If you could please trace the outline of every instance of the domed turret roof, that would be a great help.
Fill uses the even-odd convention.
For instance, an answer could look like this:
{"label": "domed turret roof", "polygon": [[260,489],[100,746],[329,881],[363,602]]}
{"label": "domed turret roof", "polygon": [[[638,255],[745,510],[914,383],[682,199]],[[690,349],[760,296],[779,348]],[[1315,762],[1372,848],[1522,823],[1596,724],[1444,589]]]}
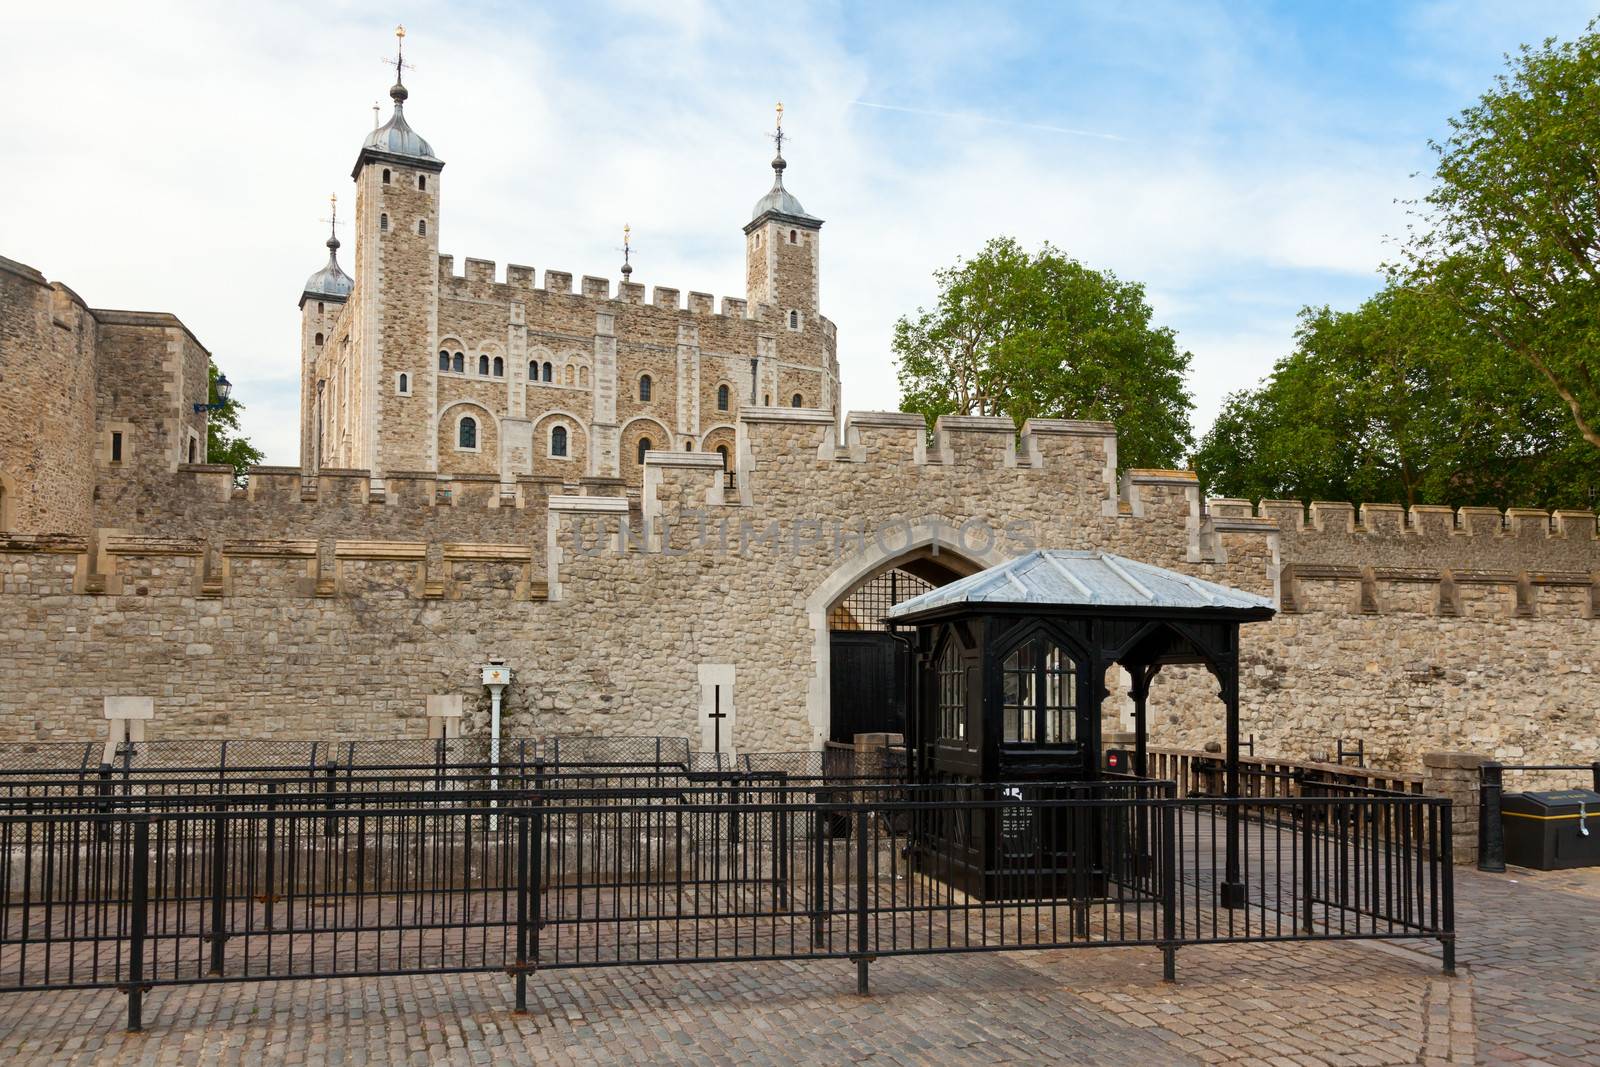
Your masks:
{"label": "domed turret roof", "polygon": [[433,160],[437,159],[429,143],[411,128],[404,117],[403,104],[409,94],[404,85],[397,82],[391,89],[390,94],[394,104],[394,111],[389,121],[371,132],[363,142],[363,150],[371,150],[391,155]]}
{"label": "domed turret roof", "polygon": [[337,251],[341,244],[333,230],[336,224],[334,217],[330,219],[330,236],[325,243],[329,251],[329,257],[326,265],[307,279],[300,302],[302,307],[307,299],[342,301],[347,300],[353,288],[353,281],[341,268],[337,262]]}
{"label": "domed turret roof", "polygon": [[774,183],[771,189],[753,206],[751,226],[769,214],[776,215],[807,224],[820,226],[822,221],[806,213],[799,200],[783,186],[783,178],[786,162],[780,154],[773,160]]}

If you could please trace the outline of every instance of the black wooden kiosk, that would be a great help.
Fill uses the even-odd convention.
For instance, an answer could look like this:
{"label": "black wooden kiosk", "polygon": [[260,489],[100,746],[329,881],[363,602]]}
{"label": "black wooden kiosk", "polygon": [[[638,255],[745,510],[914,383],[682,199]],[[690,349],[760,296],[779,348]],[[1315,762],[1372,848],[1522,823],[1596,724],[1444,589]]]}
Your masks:
{"label": "black wooden kiosk", "polygon": [[[1147,700],[1153,678],[1166,664],[1201,664],[1216,677],[1226,716],[1225,785],[1227,796],[1238,796],[1239,625],[1272,617],[1272,601],[1252,594],[1104,552],[1039,550],[903,602],[886,617],[895,632],[910,630],[916,659],[907,706],[907,748],[912,782],[973,786],[1004,782],[1010,797],[1108,794],[1125,776],[1105,774],[1100,765],[1102,704],[1108,667],[1119,664],[1131,675],[1136,737],[1131,777],[1146,778]],[[1012,895],[1006,872],[1017,869],[1013,850],[1028,828],[998,817],[971,820],[957,832],[936,829],[922,847],[934,850],[944,871],[967,892],[987,898]],[[1051,864],[1080,886],[1086,869],[1104,873],[1107,849],[1123,845],[1063,822],[1042,845],[1034,829],[1024,845],[1036,855],[1027,875],[1036,885],[1051,877]],[[1230,817],[1222,903],[1232,907],[1243,903],[1236,820]],[[1086,867],[1085,850],[1097,853]]]}

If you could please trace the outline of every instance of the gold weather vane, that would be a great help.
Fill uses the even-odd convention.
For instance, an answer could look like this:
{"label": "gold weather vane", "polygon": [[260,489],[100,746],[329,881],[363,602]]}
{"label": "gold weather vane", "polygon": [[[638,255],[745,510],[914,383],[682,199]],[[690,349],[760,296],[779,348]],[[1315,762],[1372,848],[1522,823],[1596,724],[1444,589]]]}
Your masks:
{"label": "gold weather vane", "polygon": [[330,238],[336,239],[337,215],[337,193],[330,194],[330,216],[322,221],[329,223],[330,227]]}
{"label": "gold weather vane", "polygon": [[397,25],[395,33],[397,40],[397,49],[396,56],[392,59],[388,57],[382,57],[381,61],[386,65],[394,65],[396,72],[396,84],[403,84],[403,72],[409,70],[415,71],[414,65],[405,62],[403,58],[403,43],[406,33],[403,25]]}
{"label": "gold weather vane", "polygon": [[631,228],[629,224],[625,223],[623,230],[624,243],[620,250],[624,252],[624,262],[621,268],[624,282],[628,281],[632,272],[631,261]]}
{"label": "gold weather vane", "polygon": [[783,141],[785,136],[783,131],[782,124],[784,108],[780,100],[775,106],[776,118],[775,132],[772,136],[775,142],[778,155],[781,155]]}

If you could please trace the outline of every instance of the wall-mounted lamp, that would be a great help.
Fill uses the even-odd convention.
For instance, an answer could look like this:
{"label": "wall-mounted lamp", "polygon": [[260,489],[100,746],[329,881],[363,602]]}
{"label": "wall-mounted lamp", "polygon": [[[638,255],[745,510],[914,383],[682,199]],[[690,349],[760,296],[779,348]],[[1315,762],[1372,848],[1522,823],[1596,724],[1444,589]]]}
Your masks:
{"label": "wall-mounted lamp", "polygon": [[232,385],[224,374],[219,374],[215,384],[215,390],[218,400],[214,403],[193,403],[193,409],[196,414],[221,409],[226,405],[231,394]]}

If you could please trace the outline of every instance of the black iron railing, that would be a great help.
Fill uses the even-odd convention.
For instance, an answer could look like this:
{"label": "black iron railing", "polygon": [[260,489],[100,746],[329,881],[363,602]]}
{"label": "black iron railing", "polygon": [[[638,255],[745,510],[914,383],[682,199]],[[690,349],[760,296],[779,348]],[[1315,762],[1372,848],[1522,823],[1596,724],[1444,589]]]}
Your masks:
{"label": "black iron railing", "polygon": [[1523,781],[1561,788],[1586,779],[1594,791],[1600,792],[1600,759],[1588,764],[1537,764],[1511,765],[1490,761],[1479,766],[1478,866],[1480,870],[1497,873],[1506,871],[1503,815],[1501,803],[1504,794],[1505,776],[1508,772],[1523,775]]}
{"label": "black iron railing", "polygon": [[507,973],[524,1009],[528,975],[539,969],[778,959],[853,960],[864,993],[870,961],[887,955],[1120,945],[1160,948],[1171,979],[1178,948],[1190,944],[1335,938],[1437,938],[1454,966],[1449,803],[1439,799],[1382,793],[1227,799],[1174,796],[1172,783],[1124,779],[1100,782],[911,786],[859,777],[810,778],[752,757],[743,768],[711,769],[530,764],[486,789],[479,766],[440,781],[434,766],[366,775],[337,763],[334,789],[315,776],[237,773],[222,792],[195,792],[192,777],[132,774],[109,793],[16,788],[0,806],[0,990],[115,988],[127,994],[130,1029],[140,1027],[143,992],[154,985],[474,971]]}

